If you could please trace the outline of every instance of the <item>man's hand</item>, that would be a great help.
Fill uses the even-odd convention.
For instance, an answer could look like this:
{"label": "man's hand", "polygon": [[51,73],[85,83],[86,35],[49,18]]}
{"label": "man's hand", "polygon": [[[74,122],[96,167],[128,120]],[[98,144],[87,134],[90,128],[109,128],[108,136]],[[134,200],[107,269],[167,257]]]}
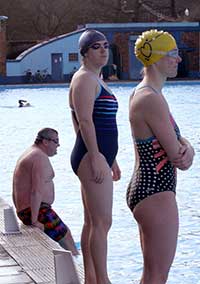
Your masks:
{"label": "man's hand", "polygon": [[44,230],[44,225],[38,221],[34,222],[33,221],[32,225],[42,230],[43,232]]}

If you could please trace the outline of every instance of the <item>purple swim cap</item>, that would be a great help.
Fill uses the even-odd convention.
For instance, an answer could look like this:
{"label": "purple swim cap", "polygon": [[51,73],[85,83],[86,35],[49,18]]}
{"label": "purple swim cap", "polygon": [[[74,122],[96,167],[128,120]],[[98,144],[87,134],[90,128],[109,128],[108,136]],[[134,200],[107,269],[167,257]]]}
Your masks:
{"label": "purple swim cap", "polygon": [[105,36],[105,35],[98,31],[94,30],[85,30],[87,31],[83,32],[79,39],[79,47],[81,55],[84,56],[85,54],[88,50],[91,45],[96,42],[99,41],[107,40]]}

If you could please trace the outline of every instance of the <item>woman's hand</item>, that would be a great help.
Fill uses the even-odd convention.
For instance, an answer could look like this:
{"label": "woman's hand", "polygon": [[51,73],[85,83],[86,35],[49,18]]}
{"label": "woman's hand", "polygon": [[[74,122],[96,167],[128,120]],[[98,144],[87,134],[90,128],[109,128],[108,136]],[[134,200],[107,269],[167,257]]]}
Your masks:
{"label": "woman's hand", "polygon": [[106,174],[107,174],[108,169],[106,168],[108,167],[107,162],[104,156],[100,153],[97,154],[91,158],[91,162],[92,178],[96,183],[102,183]]}
{"label": "woman's hand", "polygon": [[179,153],[180,155],[181,156],[173,161],[173,165],[181,170],[185,170],[189,169],[192,164],[194,155],[194,150],[192,146],[188,143],[187,143],[183,140],[182,139],[181,144],[182,144]]}
{"label": "woman's hand", "polygon": [[121,177],[121,171],[116,160],[113,162],[112,169],[111,167],[112,173],[113,181],[118,181]]}

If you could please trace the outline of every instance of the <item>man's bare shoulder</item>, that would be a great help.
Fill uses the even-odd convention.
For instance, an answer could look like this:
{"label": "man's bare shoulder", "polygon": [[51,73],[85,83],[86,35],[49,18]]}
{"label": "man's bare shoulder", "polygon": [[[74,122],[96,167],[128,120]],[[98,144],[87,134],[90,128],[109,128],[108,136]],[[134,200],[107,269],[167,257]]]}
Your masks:
{"label": "man's bare shoulder", "polygon": [[38,147],[34,145],[33,145],[27,149],[20,157],[18,161],[20,162],[24,161],[25,162],[32,162],[44,160],[48,160],[48,156]]}

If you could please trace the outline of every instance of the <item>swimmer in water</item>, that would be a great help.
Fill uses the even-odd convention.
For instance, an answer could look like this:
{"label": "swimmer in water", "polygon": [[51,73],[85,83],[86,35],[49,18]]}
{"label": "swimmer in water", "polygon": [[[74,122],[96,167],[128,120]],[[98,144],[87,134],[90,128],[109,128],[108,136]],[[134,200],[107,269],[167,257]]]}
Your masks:
{"label": "swimmer in water", "polygon": [[27,107],[31,106],[31,104],[25,100],[21,99],[19,101],[18,99],[19,107]]}

